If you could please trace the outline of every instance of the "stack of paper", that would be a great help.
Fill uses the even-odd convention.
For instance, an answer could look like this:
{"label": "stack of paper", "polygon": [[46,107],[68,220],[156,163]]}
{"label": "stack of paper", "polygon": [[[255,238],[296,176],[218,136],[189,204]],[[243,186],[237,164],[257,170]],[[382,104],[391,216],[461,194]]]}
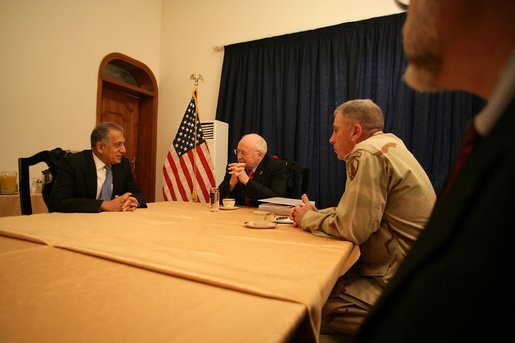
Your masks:
{"label": "stack of paper", "polygon": [[[279,197],[273,197],[271,198],[260,199],[259,201],[264,203],[259,205],[259,209],[264,211],[268,211],[276,214],[285,215],[289,215],[293,207],[298,204],[303,204],[302,200],[298,199]],[[314,205],[315,205],[315,201],[309,201]]]}
{"label": "stack of paper", "polygon": [[[298,204],[303,204],[302,200],[301,199],[297,199],[281,197],[274,197],[270,198],[266,198],[258,200],[261,202],[275,204],[288,205],[292,207]],[[315,205],[315,201],[310,201],[311,204]]]}
{"label": "stack of paper", "polygon": [[276,204],[266,203],[259,205],[259,210],[271,212],[278,215],[289,215],[293,206]]}

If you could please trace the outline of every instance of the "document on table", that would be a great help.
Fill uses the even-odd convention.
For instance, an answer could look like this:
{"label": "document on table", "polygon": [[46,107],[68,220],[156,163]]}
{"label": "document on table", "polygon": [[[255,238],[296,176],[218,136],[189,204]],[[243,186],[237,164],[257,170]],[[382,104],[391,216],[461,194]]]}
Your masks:
{"label": "document on table", "polygon": [[[273,197],[271,198],[259,199],[260,203],[261,202],[276,204],[280,204],[285,205],[294,206],[298,204],[303,204],[302,200],[300,199],[289,198],[281,197]],[[311,204],[315,205],[315,201],[310,201]]]}

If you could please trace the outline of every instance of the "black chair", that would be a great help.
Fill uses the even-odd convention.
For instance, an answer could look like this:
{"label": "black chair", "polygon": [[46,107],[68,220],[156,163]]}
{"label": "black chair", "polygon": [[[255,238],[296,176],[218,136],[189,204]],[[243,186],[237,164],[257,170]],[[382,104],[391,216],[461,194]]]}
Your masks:
{"label": "black chair", "polygon": [[291,198],[301,198],[302,194],[307,193],[309,184],[310,169],[303,167],[299,162],[288,160],[284,160],[290,172],[290,177],[288,181],[288,196]]}
{"label": "black chair", "polygon": [[32,215],[31,191],[29,167],[42,162],[47,163],[48,169],[43,171],[43,183],[42,194],[45,204],[47,203],[54,179],[57,174],[60,161],[68,152],[60,148],[56,148],[51,151],[47,150],[42,151],[30,157],[18,159],[19,179],[19,192],[21,211],[22,215]]}

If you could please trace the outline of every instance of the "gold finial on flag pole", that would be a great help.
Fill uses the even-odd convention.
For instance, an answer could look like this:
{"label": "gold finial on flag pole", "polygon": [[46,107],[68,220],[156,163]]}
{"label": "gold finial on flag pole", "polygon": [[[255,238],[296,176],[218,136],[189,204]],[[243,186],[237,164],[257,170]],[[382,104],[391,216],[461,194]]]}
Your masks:
{"label": "gold finial on flag pole", "polygon": [[200,79],[203,83],[204,80],[202,75],[200,74],[191,74],[190,76],[190,80],[194,80],[195,87],[198,87],[198,82]]}
{"label": "gold finial on flag pole", "polygon": [[[194,131],[194,136],[193,163],[193,175],[192,180],[196,180],[197,169],[196,164],[197,153],[196,149],[197,145],[197,122],[200,120],[198,102],[198,80],[204,81],[202,74],[190,74],[190,80],[194,80],[194,85],[193,96],[195,104],[196,112],[195,124]],[[193,182],[192,198],[194,202],[199,202],[198,194],[196,190],[196,184],[197,183]]]}

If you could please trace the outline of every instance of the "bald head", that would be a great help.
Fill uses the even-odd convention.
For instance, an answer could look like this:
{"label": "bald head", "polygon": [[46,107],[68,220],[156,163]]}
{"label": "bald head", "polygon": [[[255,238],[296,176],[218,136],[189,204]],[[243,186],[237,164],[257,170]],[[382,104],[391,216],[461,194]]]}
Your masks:
{"label": "bald head", "polygon": [[257,134],[253,133],[245,135],[240,139],[240,144],[243,143],[248,146],[257,151],[261,152],[262,154],[266,154],[267,152],[267,144],[263,137]]}

